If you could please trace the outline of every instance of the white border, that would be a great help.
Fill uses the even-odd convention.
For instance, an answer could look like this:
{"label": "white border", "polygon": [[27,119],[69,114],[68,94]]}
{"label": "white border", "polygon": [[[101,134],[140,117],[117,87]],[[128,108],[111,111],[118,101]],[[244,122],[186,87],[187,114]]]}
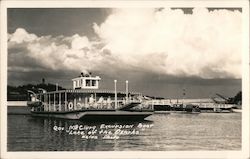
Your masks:
{"label": "white border", "polygon": [[[112,1],[54,1],[19,1],[0,1],[1,5],[1,45],[1,52],[0,57],[1,61],[0,65],[1,69],[0,71],[1,75],[0,81],[1,83],[0,87],[1,93],[0,91],[1,129],[1,154],[0,158],[18,158],[22,159],[33,158],[238,158],[250,158],[249,149],[249,118],[250,114],[249,109],[249,36],[249,0],[225,0],[215,1],[209,0],[191,1],[155,1],[151,0],[139,1],[126,1],[122,0]],[[238,7],[242,8],[243,25],[242,62],[242,70],[243,74],[242,79],[243,103],[242,124],[242,151],[126,151],[100,152],[96,151],[78,152],[80,151],[72,152],[35,152],[7,152],[7,96],[7,23],[7,8],[86,8],[91,7],[100,8],[131,7],[169,7]]]}

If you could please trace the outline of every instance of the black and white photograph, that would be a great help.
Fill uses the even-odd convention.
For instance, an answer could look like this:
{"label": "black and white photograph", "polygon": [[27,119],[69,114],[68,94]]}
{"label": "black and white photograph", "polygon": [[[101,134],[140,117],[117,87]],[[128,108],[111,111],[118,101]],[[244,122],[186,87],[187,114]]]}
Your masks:
{"label": "black and white photograph", "polygon": [[[209,152],[218,153],[220,158],[249,158],[249,87],[249,65],[248,30],[246,21],[249,9],[243,5],[250,2],[242,0],[237,3],[233,1],[206,5],[201,1],[194,1],[185,5],[178,3],[174,5],[163,1],[158,2],[144,1],[139,3],[119,1],[115,2],[111,1],[90,3],[75,2],[49,5],[42,1],[38,3],[26,2],[27,6],[10,5],[6,2],[1,4],[4,9],[5,20],[1,21],[1,45],[1,94],[1,102],[5,101],[1,106],[1,123],[7,126],[1,125],[1,138],[3,143],[5,159],[8,155],[25,153],[18,157],[28,158],[36,157],[47,158],[46,153],[55,152],[55,156],[65,153],[61,158],[67,158],[67,154],[82,153],[91,153],[86,157],[91,158],[91,154],[110,153],[106,156],[100,154],[98,158],[126,158],[131,157],[140,159],[142,153],[144,158],[155,157],[177,157],[173,154],[166,155],[176,151],[178,158],[182,158],[178,152],[189,152],[194,155],[198,152],[206,152],[214,157],[218,157]],[[126,152],[134,154],[126,156]],[[73,156],[77,158],[86,156]],[[149,157],[145,155],[150,152]]]}

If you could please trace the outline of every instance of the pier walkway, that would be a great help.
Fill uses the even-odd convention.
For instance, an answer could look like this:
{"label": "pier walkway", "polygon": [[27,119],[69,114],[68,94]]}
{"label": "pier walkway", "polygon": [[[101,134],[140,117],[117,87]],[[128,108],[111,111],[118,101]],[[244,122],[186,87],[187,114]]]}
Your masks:
{"label": "pier walkway", "polygon": [[210,99],[168,99],[160,100],[155,99],[146,101],[145,102],[144,104],[151,105],[156,106],[154,105],[161,106],[169,106],[173,107],[174,106],[183,104],[183,108],[186,105],[190,104],[199,106],[199,108],[203,108],[220,109],[229,109],[235,106],[236,105],[231,104],[227,104],[219,103],[221,104],[216,103]]}

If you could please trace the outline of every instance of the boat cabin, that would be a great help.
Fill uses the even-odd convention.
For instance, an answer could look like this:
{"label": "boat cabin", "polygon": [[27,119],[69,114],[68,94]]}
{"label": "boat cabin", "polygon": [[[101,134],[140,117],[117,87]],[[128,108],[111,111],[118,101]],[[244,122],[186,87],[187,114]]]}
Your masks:
{"label": "boat cabin", "polygon": [[92,78],[91,73],[87,74],[81,73],[81,75],[79,77],[75,78],[72,79],[73,83],[73,87],[74,91],[76,89],[99,89],[99,81],[102,79],[98,76],[93,77]]}

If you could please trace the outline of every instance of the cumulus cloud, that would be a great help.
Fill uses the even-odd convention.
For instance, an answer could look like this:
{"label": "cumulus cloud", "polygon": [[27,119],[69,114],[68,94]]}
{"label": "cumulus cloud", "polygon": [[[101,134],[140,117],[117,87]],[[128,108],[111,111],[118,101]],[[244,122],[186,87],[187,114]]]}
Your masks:
{"label": "cumulus cloud", "polygon": [[28,34],[26,30],[22,28],[17,28],[19,29],[16,29],[15,33],[14,33],[11,35],[9,35],[9,42],[14,42],[18,44],[25,42],[31,42],[35,40],[36,38],[37,40],[37,36],[34,34]]}
{"label": "cumulus cloud", "polygon": [[77,34],[73,36],[72,39],[73,39],[71,45],[72,49],[79,49],[77,50],[85,48],[90,48],[91,46],[89,41],[87,37],[85,36],[82,37]]}
{"label": "cumulus cloud", "polygon": [[[65,70],[70,70],[85,71],[90,70],[95,68],[97,64],[101,63],[102,58],[99,54],[98,50],[95,50],[94,46],[95,44],[89,41],[87,37],[76,34],[71,37],[57,36],[59,37],[43,36],[39,37],[33,34],[29,33],[22,28],[18,28],[13,34],[9,35],[8,43],[9,57],[9,69],[13,71],[27,70],[27,68],[34,69],[34,65],[35,66],[41,69],[48,69],[56,71]],[[22,61],[24,62],[17,62]]]}
{"label": "cumulus cloud", "polygon": [[[114,9],[102,24],[98,25],[94,23],[93,28],[98,37],[96,41],[90,40],[92,38],[76,34],[70,37],[59,36],[55,37],[47,36],[38,36],[28,32],[24,29],[20,28],[8,36],[9,56],[11,62],[9,69],[16,69],[17,63],[14,63],[15,59],[25,57],[24,61],[29,60],[31,64],[44,69],[61,70],[73,70],[80,71],[95,70],[107,72],[115,72],[121,70],[138,70],[160,74],[186,77],[189,76],[195,76],[205,78],[241,78],[241,13],[237,11],[221,10],[208,11],[206,8],[197,8],[193,9],[193,14],[184,14],[182,10],[172,10],[168,8],[158,10],[153,8],[141,9]],[[27,68],[26,63],[19,63],[20,67]]]}
{"label": "cumulus cloud", "polygon": [[151,9],[136,9],[115,9],[102,25],[94,25],[95,31],[106,44],[105,49],[109,49],[112,53],[120,55],[126,63],[137,65],[142,68],[165,74],[191,76],[197,76],[205,78],[219,78],[228,77],[241,78],[240,68],[241,62],[241,13],[237,11],[220,10],[210,11],[204,8],[197,8],[193,9],[193,14],[184,14],[182,10],[172,10],[168,8],[159,10]]}

